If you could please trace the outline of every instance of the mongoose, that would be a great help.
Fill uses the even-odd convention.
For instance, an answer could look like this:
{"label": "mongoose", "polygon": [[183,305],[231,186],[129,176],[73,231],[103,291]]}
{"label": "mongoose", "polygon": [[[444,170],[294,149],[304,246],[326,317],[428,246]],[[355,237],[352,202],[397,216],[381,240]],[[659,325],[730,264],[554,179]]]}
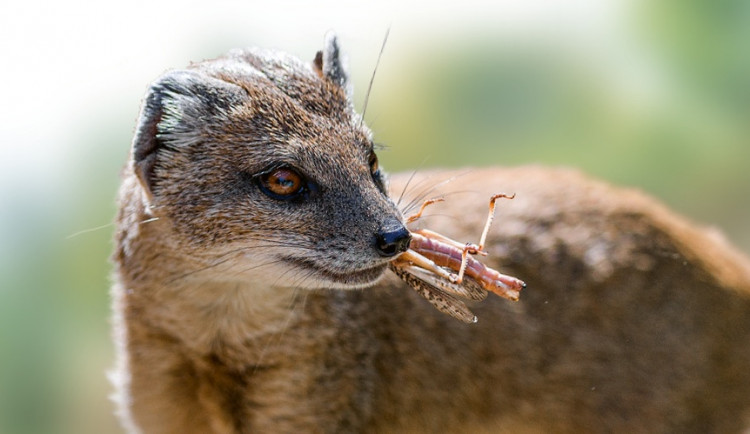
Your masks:
{"label": "mongoose", "polygon": [[476,241],[486,216],[488,196],[499,191],[516,192],[515,200],[503,204],[488,239],[486,264],[521,278],[529,285],[516,304],[493,296],[471,307],[480,321],[468,325],[439,312],[385,268],[410,243],[402,205],[395,205],[409,174],[392,177],[389,190],[375,153],[370,132],[352,106],[350,85],[333,36],[309,64],[284,53],[254,49],[233,51],[222,57],[166,73],[151,85],[144,100],[120,191],[115,250],[114,323],[119,363],[113,376],[122,424],[128,432],[173,433],[614,432],[737,432],[750,427],[750,267],[746,259],[714,233],[695,227],[638,192],[611,187],[573,171],[536,167],[419,172],[410,186],[440,186],[428,194],[448,198],[434,210],[443,218],[424,218],[419,223],[459,240]]}

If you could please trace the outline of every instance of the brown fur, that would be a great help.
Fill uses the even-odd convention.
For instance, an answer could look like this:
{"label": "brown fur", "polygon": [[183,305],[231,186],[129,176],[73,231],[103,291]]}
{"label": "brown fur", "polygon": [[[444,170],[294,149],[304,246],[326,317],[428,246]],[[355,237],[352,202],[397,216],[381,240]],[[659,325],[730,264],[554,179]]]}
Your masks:
{"label": "brown fur", "polygon": [[[163,76],[147,94],[121,191],[115,254],[116,280],[113,292],[119,363],[115,377],[123,425],[131,432],[164,433],[335,432],[737,432],[750,426],[750,268],[746,259],[718,237],[693,226],[637,192],[616,189],[568,170],[533,167],[421,173],[411,182],[413,193],[455,176],[429,196],[465,190],[472,194],[451,194],[418,223],[459,240],[477,242],[491,193],[515,191],[517,199],[500,203],[484,261],[493,268],[522,278],[529,286],[517,304],[492,296],[472,307],[480,322],[468,325],[440,313],[391,274],[384,275],[377,285],[360,290],[382,273],[388,259],[374,253],[372,234],[390,219],[403,217],[368,167],[371,136],[352,109],[335,39],[328,39],[326,50],[310,65],[276,52],[243,51]],[[317,194],[299,203],[276,201],[262,194],[253,180],[256,173],[280,161],[297,168],[321,186]],[[400,194],[407,178],[399,175],[392,180],[393,196]]]}

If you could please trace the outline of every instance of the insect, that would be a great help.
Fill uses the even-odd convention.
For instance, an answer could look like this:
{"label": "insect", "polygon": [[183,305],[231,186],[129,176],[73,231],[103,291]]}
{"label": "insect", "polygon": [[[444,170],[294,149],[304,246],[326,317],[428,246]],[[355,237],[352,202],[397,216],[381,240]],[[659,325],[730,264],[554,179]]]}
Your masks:
{"label": "insect", "polygon": [[[411,231],[412,238],[408,250],[389,263],[390,269],[437,309],[467,323],[473,323],[478,320],[465,304],[464,300],[484,301],[489,291],[513,301],[518,301],[521,290],[526,287],[525,283],[517,278],[502,274],[478,261],[472,256],[479,255],[485,256],[484,246],[488,232],[494,218],[496,200],[502,198],[513,199],[516,195],[496,194],[491,197],[489,204],[489,213],[480,239],[479,244],[463,244],[433,231],[422,229]],[[436,197],[424,202],[417,213],[407,218],[407,224],[418,220],[427,206],[444,200]]]}

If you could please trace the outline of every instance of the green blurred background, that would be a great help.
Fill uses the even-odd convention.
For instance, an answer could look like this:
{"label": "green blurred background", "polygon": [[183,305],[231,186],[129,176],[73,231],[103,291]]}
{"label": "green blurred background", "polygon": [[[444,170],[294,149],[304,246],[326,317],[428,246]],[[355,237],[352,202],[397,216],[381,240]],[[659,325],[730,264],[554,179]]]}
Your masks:
{"label": "green blurred background", "polygon": [[385,30],[391,26],[391,35],[376,76],[366,117],[378,141],[388,147],[379,154],[384,166],[392,171],[441,166],[542,164],[570,166],[620,185],[643,189],[697,222],[722,229],[739,249],[750,252],[750,4],[749,0],[639,1],[552,0],[442,3],[382,1],[350,5],[346,2],[229,2],[221,0],[208,4],[188,2],[74,2],[7,4],[0,11],[0,46],[3,101],[0,116],[0,433],[118,433],[108,396],[111,390],[104,374],[114,361],[109,335],[109,256],[119,169],[125,161],[141,97],[148,83],[164,70],[221,54],[229,48],[252,45],[281,49],[311,60],[327,30],[336,29],[349,56],[357,103],[361,107]]}

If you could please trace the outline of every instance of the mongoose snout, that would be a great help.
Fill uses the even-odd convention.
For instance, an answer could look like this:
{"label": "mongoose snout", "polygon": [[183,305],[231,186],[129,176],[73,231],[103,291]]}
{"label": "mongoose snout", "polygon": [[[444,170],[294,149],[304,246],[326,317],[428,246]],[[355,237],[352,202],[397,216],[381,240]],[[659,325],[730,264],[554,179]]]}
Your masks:
{"label": "mongoose snout", "polygon": [[404,252],[408,249],[411,239],[411,235],[408,229],[398,220],[392,219],[385,224],[378,232],[375,237],[375,244],[378,254],[383,257],[391,257]]}

